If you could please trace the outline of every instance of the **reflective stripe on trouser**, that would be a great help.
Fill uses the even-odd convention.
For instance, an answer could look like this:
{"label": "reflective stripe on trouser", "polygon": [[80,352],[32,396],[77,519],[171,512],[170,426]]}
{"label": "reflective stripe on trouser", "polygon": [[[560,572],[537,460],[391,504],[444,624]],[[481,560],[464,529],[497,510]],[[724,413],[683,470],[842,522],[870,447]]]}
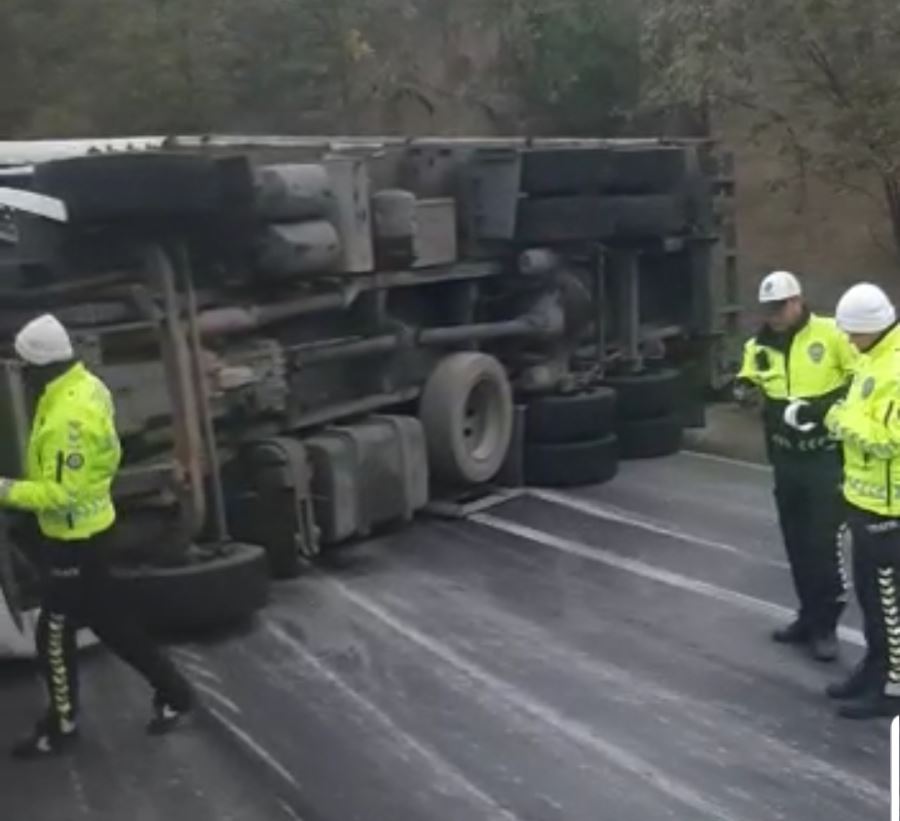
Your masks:
{"label": "reflective stripe on trouser", "polygon": [[887,679],[885,685],[885,693],[889,696],[900,696],[900,603],[898,597],[897,575],[893,567],[879,567],[877,571],[879,595],[884,623],[887,659]]}
{"label": "reflective stripe on trouser", "polygon": [[900,696],[900,518],[881,517],[853,506],[848,513],[853,537],[854,583],[863,618],[863,626],[867,647],[864,666],[871,684],[891,696]]}
{"label": "reflective stripe on trouser", "polygon": [[74,626],[65,614],[51,610],[44,610],[40,617],[37,633],[37,647],[47,690],[51,712],[60,721],[72,721],[77,713],[77,690],[75,664],[75,641]]}
{"label": "reflective stripe on trouser", "polygon": [[845,603],[847,599],[847,594],[850,588],[850,581],[847,569],[847,559],[846,554],[847,546],[850,540],[850,528],[847,522],[843,522],[839,527],[836,534],[835,545],[838,572],[843,592],[842,596]]}
{"label": "reflective stripe on trouser", "polygon": [[51,690],[50,697],[59,716],[69,716],[72,711],[71,695],[68,684],[68,672],[64,655],[64,641],[65,617],[57,614],[50,614],[48,621],[48,645],[47,652],[50,671]]}

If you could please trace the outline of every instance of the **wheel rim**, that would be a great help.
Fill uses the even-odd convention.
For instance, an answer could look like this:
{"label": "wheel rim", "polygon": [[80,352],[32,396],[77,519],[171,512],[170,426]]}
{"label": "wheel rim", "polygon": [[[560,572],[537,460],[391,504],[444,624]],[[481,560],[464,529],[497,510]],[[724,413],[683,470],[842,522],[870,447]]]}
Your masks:
{"label": "wheel rim", "polygon": [[491,459],[496,450],[502,430],[502,421],[500,417],[502,404],[498,386],[492,380],[482,379],[474,385],[468,396],[464,406],[463,427],[463,439],[468,454],[472,459],[481,462]]}

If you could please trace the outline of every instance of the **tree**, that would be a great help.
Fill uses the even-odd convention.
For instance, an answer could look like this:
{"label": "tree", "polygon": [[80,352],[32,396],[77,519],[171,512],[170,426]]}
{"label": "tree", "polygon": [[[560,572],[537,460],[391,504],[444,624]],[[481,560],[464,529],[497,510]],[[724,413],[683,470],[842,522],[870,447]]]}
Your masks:
{"label": "tree", "polygon": [[639,82],[638,23],[629,0],[242,0],[0,0],[0,136],[42,137],[222,131],[303,133],[399,131],[410,121],[435,131],[455,132],[474,125],[496,131],[595,133],[617,128],[636,98]]}
{"label": "tree", "polygon": [[640,44],[640,16],[634,4],[624,0],[494,0],[483,5],[483,14],[502,29],[505,48],[505,72],[523,115],[523,126],[539,133],[561,133],[571,135],[613,134],[623,128],[638,103],[641,79]]}
{"label": "tree", "polygon": [[791,161],[798,175],[816,174],[839,189],[854,190],[879,199],[886,208],[898,257],[900,253],[900,6],[895,0],[768,0],[756,3],[743,0],[644,0],[644,56],[653,80],[653,99],[659,102],[687,103],[716,112],[744,111],[751,120],[755,135],[771,137]]}

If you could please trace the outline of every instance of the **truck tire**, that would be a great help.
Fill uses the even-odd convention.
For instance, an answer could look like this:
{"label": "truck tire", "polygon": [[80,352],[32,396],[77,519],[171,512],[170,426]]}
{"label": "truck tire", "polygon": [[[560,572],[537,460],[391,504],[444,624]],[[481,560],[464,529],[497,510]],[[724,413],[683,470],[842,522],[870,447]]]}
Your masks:
{"label": "truck tire", "polygon": [[532,399],[527,406],[525,435],[526,443],[561,444],[594,440],[613,432],[616,402],[616,393],[612,388],[601,387],[578,394],[539,397]]}
{"label": "truck tire", "polygon": [[549,487],[569,487],[599,484],[609,481],[618,473],[618,443],[616,437],[611,435],[595,440],[562,444],[525,444],[525,480],[527,485]]}
{"label": "truck tire", "polygon": [[690,224],[687,198],[677,194],[656,194],[640,196],[620,196],[611,199],[616,216],[615,237],[619,239],[636,239],[649,237],[668,236],[684,233]]}
{"label": "truck tire", "polygon": [[616,230],[616,202],[610,198],[594,196],[567,196],[524,200],[520,203],[518,213],[517,237],[520,242],[532,244],[597,240],[613,238]]}
{"label": "truck tire", "polygon": [[655,194],[638,196],[569,196],[524,200],[519,207],[518,240],[529,243],[547,243],[611,239],[633,239],[681,234],[689,227],[688,201],[681,194]]}
{"label": "truck tire", "polygon": [[618,429],[621,456],[625,459],[650,459],[672,455],[680,451],[683,445],[683,429],[680,417],[675,414],[654,419],[632,420],[621,422]]}
{"label": "truck tire", "polygon": [[494,357],[479,353],[457,353],[443,359],[429,378],[422,395],[420,406],[420,416],[425,432],[432,475],[445,483],[457,485],[470,485],[488,482],[499,472],[509,449],[513,425],[513,400],[511,387],[504,368]]}
{"label": "truck tire", "polygon": [[645,194],[669,192],[682,187],[688,175],[687,151],[676,146],[651,146],[643,148],[579,148],[539,149],[523,152],[522,189],[526,194],[543,196],[554,195],[602,193]]}
{"label": "truck tire", "polygon": [[615,152],[609,190],[613,192],[627,194],[648,194],[674,191],[683,187],[689,176],[688,152],[684,147],[659,145],[639,148],[625,148]]}
{"label": "truck tire", "polygon": [[113,571],[119,588],[135,606],[139,616],[149,629],[163,634],[182,634],[231,626],[246,620],[266,603],[269,584],[269,572],[265,551],[260,547],[237,543],[223,546],[221,555],[212,556],[196,554],[197,560],[193,563],[176,567],[120,568]]}
{"label": "truck tire", "polygon": [[613,150],[604,148],[564,149],[539,149],[523,152],[522,163],[522,189],[526,194],[545,196],[603,192],[608,188],[612,178]]}
{"label": "truck tire", "polygon": [[63,200],[67,205],[70,222],[79,224],[211,217],[222,210],[223,183],[218,166],[213,159],[196,156],[164,153],[138,152],[86,156],[49,162],[37,166],[34,175],[34,188],[37,192]]}
{"label": "truck tire", "polygon": [[681,402],[682,385],[680,372],[672,368],[635,374],[631,374],[607,378],[605,383],[618,392],[617,414],[620,419],[649,419],[673,414],[677,411]]}

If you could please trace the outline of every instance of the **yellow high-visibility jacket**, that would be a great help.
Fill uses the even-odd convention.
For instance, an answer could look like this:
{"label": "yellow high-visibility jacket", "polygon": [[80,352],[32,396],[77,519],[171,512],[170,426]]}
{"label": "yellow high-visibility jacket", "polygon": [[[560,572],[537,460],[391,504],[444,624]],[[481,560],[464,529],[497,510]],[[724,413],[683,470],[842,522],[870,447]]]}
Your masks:
{"label": "yellow high-visibility jacket", "polygon": [[765,398],[763,415],[769,451],[810,452],[836,448],[835,444],[820,424],[807,434],[786,426],[783,421],[784,411],[790,400],[804,399],[810,403],[808,411],[815,421],[822,422],[829,408],[844,395],[851,380],[858,354],[847,337],[832,319],[810,314],[805,322],[791,333],[777,334],[766,328],[746,343],[742,368],[737,378],[752,384],[761,390]]}
{"label": "yellow high-visibility jacket", "polygon": [[78,362],[47,386],[38,402],[28,445],[26,475],[23,479],[4,479],[0,485],[0,504],[35,513],[42,533],[48,538],[67,541],[83,540],[109,529],[115,521],[116,513],[111,494],[111,485],[121,462],[121,449],[115,426],[115,416],[111,394],[104,384]]}
{"label": "yellow high-visibility jacket", "polygon": [[858,508],[885,517],[900,517],[900,326],[896,326],[871,349],[861,356],[856,375],[846,399],[833,407],[826,417],[825,424],[834,437],[842,441],[844,449],[844,493],[848,502]]}

